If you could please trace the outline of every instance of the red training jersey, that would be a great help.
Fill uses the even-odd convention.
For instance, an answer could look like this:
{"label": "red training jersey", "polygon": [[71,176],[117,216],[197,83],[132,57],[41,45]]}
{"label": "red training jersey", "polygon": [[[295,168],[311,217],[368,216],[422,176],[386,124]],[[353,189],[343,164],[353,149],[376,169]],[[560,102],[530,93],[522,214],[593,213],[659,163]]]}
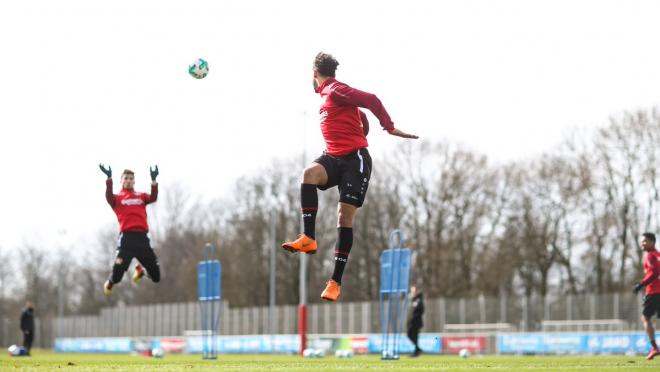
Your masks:
{"label": "red training jersey", "polygon": [[316,90],[321,96],[323,100],[320,110],[321,129],[326,145],[325,153],[334,156],[342,156],[368,146],[366,135],[369,129],[365,114],[359,110],[360,107],[369,109],[378,119],[382,127],[389,132],[394,131],[394,125],[389,115],[379,99],[373,94],[361,91],[353,88],[332,78],[327,78]]}
{"label": "red training jersey", "polygon": [[650,252],[646,252],[644,259],[643,264],[645,275],[641,282],[642,285],[646,286],[646,295],[655,294],[660,294],[660,252],[655,250]]}
{"label": "red training jersey", "polygon": [[116,215],[120,226],[120,232],[142,232],[147,233],[149,229],[147,221],[146,205],[156,201],[158,194],[158,184],[152,184],[150,194],[129,190],[122,188],[119,194],[113,194],[113,186],[112,179],[107,179],[105,196],[108,203],[112,208]]}

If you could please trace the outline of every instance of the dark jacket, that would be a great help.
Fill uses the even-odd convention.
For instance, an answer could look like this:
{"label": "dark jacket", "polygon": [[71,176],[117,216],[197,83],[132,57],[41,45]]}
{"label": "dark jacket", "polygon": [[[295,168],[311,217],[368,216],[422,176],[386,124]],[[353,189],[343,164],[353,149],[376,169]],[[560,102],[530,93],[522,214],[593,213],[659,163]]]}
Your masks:
{"label": "dark jacket", "polygon": [[419,328],[423,327],[423,316],[425,308],[424,307],[423,295],[419,292],[411,301],[411,315],[408,322],[408,328]]}
{"label": "dark jacket", "polygon": [[34,332],[34,320],[33,309],[27,308],[29,309],[24,309],[22,313],[21,312],[20,326],[21,330],[25,332],[26,331]]}

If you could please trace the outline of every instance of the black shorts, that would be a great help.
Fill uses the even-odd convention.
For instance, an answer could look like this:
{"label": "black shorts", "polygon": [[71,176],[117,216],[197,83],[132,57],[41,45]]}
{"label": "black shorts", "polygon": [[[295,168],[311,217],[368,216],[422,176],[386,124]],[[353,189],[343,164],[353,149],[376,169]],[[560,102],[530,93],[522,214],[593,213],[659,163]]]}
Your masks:
{"label": "black shorts", "polygon": [[651,318],[655,314],[660,319],[660,293],[655,294],[645,295],[644,298],[642,308],[642,314],[647,318]]}
{"label": "black shorts", "polygon": [[150,244],[150,240],[147,233],[137,232],[125,232],[120,234],[113,267],[110,279],[112,283],[117,283],[121,281],[125,271],[127,270],[131,262],[135,257],[142,265],[151,279],[157,283],[160,279],[160,270],[158,260]]}
{"label": "black shorts", "polygon": [[325,154],[321,156],[314,161],[324,167],[328,176],[328,182],[324,185],[319,185],[317,189],[324,190],[338,186],[340,197],[338,201],[359,207],[358,208],[362,206],[365,200],[372,169],[372,160],[367,149],[363,148],[347,155],[338,157]]}

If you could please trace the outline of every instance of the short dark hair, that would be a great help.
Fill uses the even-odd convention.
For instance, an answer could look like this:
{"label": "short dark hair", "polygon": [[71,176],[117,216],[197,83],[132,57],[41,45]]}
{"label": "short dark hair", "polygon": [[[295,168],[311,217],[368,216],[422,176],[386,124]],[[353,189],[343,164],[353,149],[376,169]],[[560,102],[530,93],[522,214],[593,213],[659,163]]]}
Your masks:
{"label": "short dark hair", "polygon": [[134,172],[132,171],[133,170],[125,169],[122,174],[122,176],[127,175],[133,175],[134,177]]}
{"label": "short dark hair", "polygon": [[654,233],[646,232],[642,234],[642,237],[648,240],[649,240],[654,243],[656,242],[656,237]]}
{"label": "short dark hair", "polygon": [[323,52],[319,52],[316,56],[314,62],[314,67],[318,72],[320,74],[327,77],[335,77],[335,72],[339,64],[337,60],[331,55]]}

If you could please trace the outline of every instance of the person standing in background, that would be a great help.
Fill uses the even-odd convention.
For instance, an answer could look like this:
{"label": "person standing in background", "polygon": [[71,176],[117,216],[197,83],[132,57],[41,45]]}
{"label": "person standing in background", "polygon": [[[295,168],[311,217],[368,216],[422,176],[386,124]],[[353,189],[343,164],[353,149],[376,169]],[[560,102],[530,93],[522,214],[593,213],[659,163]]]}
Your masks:
{"label": "person standing in background", "polygon": [[26,350],[27,355],[30,356],[30,352],[32,344],[34,337],[34,325],[33,304],[28,300],[21,314],[20,323],[20,328],[23,334],[24,338],[23,345]]}
{"label": "person standing in background", "polygon": [[414,345],[415,349],[411,357],[416,357],[420,355],[422,351],[418,344],[418,339],[420,330],[423,326],[424,303],[422,292],[417,290],[416,286],[412,286],[410,291],[411,301],[411,315],[408,321],[408,325],[407,336]]}
{"label": "person standing in background", "polygon": [[651,360],[660,354],[655,338],[655,330],[653,326],[653,317],[654,315],[660,318],[660,252],[657,251],[655,246],[656,240],[655,234],[647,232],[642,234],[641,247],[645,251],[643,265],[645,275],[642,280],[634,284],[634,290],[635,295],[645,287],[645,294],[643,302],[642,318],[641,319],[644,325],[644,328],[648,336],[651,349],[646,359]]}

